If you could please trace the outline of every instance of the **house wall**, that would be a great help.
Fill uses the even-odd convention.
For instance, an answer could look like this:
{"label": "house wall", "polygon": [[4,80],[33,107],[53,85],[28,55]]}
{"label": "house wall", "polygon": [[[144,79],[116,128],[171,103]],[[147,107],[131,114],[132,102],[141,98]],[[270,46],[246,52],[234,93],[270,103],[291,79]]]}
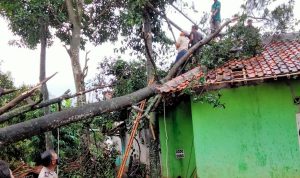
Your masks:
{"label": "house wall", "polygon": [[[178,176],[185,177],[190,177],[190,176],[194,170],[196,172],[194,149],[193,142],[193,132],[191,116],[191,109],[189,101],[182,101],[177,108],[171,110],[167,110],[165,119],[166,125],[164,123],[164,117],[160,115],[159,119],[160,143],[162,152],[161,153],[161,157],[162,177],[171,177],[177,178]],[[177,159],[175,154],[177,149],[184,149],[184,159]],[[167,139],[167,144],[165,143]]]}
{"label": "house wall", "polygon": [[[197,168],[197,176],[203,178],[293,178],[300,177],[300,155],[296,122],[296,113],[299,109],[293,103],[291,91],[289,87],[283,82],[278,82],[274,83],[266,83],[255,86],[248,86],[231,89],[224,89],[220,91],[222,95],[221,100],[225,105],[226,109],[217,109],[207,104],[195,103],[191,103],[192,109],[195,153]],[[295,91],[300,96],[300,81],[293,81],[292,84]]]}

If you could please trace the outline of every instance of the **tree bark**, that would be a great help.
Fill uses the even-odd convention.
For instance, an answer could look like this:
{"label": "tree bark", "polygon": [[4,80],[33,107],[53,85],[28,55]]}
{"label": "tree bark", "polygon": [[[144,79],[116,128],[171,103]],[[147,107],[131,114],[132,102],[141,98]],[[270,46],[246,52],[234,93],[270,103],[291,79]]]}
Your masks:
{"label": "tree bark", "polygon": [[[76,92],[81,92],[85,90],[84,76],[81,68],[79,56],[80,47],[81,33],[81,23],[80,25],[81,19],[80,13],[81,8],[74,10],[73,4],[71,0],[66,0],[66,2],[68,13],[69,19],[72,25],[72,33],[70,45],[70,50],[69,48],[68,52],[71,62]],[[81,95],[83,96],[79,96],[77,100],[77,104],[80,105],[85,103],[86,99],[85,95]],[[77,0],[76,3],[80,3]]]}
{"label": "tree bark", "polygon": [[[68,52],[69,56],[70,56],[73,74],[76,91],[76,92],[80,92],[85,91],[85,85],[84,78],[85,74],[81,68],[79,54],[80,50],[81,32],[82,27],[81,26],[82,13],[83,9],[83,4],[82,0],[78,0],[74,1],[70,0],[66,0],[67,9],[70,22],[72,23],[72,34],[70,42],[70,48]],[[89,154],[90,140],[89,127],[89,123],[88,121],[83,123],[82,135],[81,140],[81,150],[84,155],[87,151]],[[77,97],[77,105],[80,106],[84,105],[86,102],[86,97],[85,95],[81,95]],[[86,162],[90,160],[88,155],[84,160],[80,160],[82,164],[87,165]],[[85,165],[82,169],[83,170],[88,168]]]}
{"label": "tree bark", "polygon": [[145,10],[143,19],[144,21],[144,30],[145,48],[145,55],[147,60],[146,61],[147,80],[148,82],[153,78],[155,74],[154,65],[156,65],[152,63],[154,63],[153,57],[152,40],[151,24],[150,17],[149,13]]}
{"label": "tree bark", "polygon": [[[145,11],[143,15],[144,25],[144,36],[146,49],[145,54],[147,61],[146,59],[147,78],[148,82],[155,77],[156,68],[155,65],[153,58],[152,39],[151,22],[150,15],[147,10],[146,8]],[[158,148],[156,143],[157,141],[150,137],[150,134],[145,134],[146,143],[149,144],[149,149],[147,154],[149,159],[150,178],[151,177],[159,177],[160,173],[160,169],[157,169],[160,161],[159,160],[159,155],[155,155],[158,153]],[[155,113],[150,113],[150,120],[155,121]],[[149,129],[151,128],[153,123],[149,122],[149,126],[150,128],[147,129],[143,128],[145,132],[151,130]]]}
{"label": "tree bark", "polygon": [[[47,38],[48,26],[47,22],[42,19],[41,20],[41,24],[40,40],[41,44],[40,59],[40,74],[39,78],[40,82],[44,80],[46,77],[46,56]],[[46,132],[45,135],[45,146],[47,150],[52,149],[53,149],[53,137],[52,132]],[[43,101],[45,102],[49,100],[49,95],[46,82],[45,84],[44,82],[41,87],[41,92],[43,96]],[[46,107],[44,107],[44,115],[46,115],[50,113],[50,107],[48,106]]]}
{"label": "tree bark", "polygon": [[[0,128],[0,148],[10,143],[16,142],[23,139],[28,138],[59,127],[72,123],[80,121],[109,112],[122,109],[123,108],[128,107],[142,100],[150,97],[155,95],[155,90],[156,84],[152,84],[152,85],[136,91],[130,94],[108,100],[90,104],[85,105],[54,113],[35,119],[12,125],[4,128]],[[229,20],[220,27],[217,31],[201,41],[188,50],[188,54],[183,56],[170,70],[168,74],[165,78],[161,80],[163,84],[164,83],[172,78],[176,73],[178,69],[188,58],[190,54],[200,47],[207,43],[215,37],[221,30],[225,26],[234,20]]]}

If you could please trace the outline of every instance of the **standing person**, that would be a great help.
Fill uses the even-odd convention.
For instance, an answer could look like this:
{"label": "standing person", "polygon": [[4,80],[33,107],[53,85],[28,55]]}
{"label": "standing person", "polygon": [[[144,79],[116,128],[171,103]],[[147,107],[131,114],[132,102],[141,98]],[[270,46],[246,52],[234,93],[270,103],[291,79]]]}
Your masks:
{"label": "standing person", "polygon": [[175,45],[178,52],[178,54],[177,54],[175,62],[176,62],[187,53],[189,42],[189,38],[187,37],[187,33],[186,33],[182,31],[180,34],[179,38],[177,40]]}
{"label": "standing person", "polygon": [[211,26],[211,33],[213,33],[220,27],[221,19],[220,11],[221,9],[221,2],[220,4],[219,0],[214,0],[214,2],[211,9],[211,22],[210,20]]}
{"label": "standing person", "polygon": [[[190,37],[190,41],[191,47],[193,46],[197,43],[203,39],[202,33],[201,35],[198,31],[198,27],[197,25],[193,25],[191,30]],[[199,47],[196,51],[195,49],[194,55],[198,55],[200,50],[199,51]]]}
{"label": "standing person", "polygon": [[10,169],[8,163],[4,162],[6,161],[0,160],[0,178],[14,178],[14,177],[11,170]]}
{"label": "standing person", "polygon": [[251,23],[253,23],[252,19],[248,19],[247,22],[246,28],[247,27],[252,28],[253,26],[253,24]]}
{"label": "standing person", "polygon": [[245,30],[245,36],[243,40],[243,45],[242,49],[248,53],[252,56],[254,57],[255,56],[259,53],[262,48],[261,44],[262,44],[260,35],[259,30],[258,28],[254,27],[252,23],[253,23],[252,19],[248,19],[247,22],[247,24]]}
{"label": "standing person", "polygon": [[59,162],[58,156],[57,155],[54,150],[47,150],[41,154],[41,160],[43,167],[41,170],[40,174],[39,174],[38,178],[58,178],[57,173],[56,175],[55,169]]}

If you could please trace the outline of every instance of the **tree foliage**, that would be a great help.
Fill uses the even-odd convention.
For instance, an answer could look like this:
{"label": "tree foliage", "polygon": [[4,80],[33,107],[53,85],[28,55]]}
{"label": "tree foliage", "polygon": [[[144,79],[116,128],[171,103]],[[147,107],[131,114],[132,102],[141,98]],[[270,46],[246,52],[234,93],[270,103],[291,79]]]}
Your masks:
{"label": "tree foliage", "polygon": [[[33,49],[40,43],[40,39],[41,29],[44,24],[45,23],[51,26],[57,26],[61,21],[65,21],[66,15],[62,10],[64,0],[47,0],[41,1],[37,0],[27,1],[4,1],[6,0],[0,2],[1,15],[9,20],[9,26],[12,32],[16,35],[21,36],[21,43],[16,41],[20,46],[24,45],[32,49]],[[47,36],[49,39],[53,37],[49,31],[47,31]]]}
{"label": "tree foliage", "polygon": [[280,2],[279,0],[245,0],[245,5],[242,6],[246,14],[252,18],[257,20],[263,24],[264,28],[264,32],[272,31],[272,33],[282,33],[293,30],[293,25],[295,22],[293,10],[294,10],[295,0],[289,0],[285,2],[281,3]]}

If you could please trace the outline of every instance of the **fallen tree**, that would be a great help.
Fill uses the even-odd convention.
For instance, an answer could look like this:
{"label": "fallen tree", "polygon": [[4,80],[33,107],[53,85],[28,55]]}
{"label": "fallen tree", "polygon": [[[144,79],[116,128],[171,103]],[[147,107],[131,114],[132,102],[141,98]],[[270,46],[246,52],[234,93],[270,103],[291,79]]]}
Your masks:
{"label": "fallen tree", "polygon": [[[55,129],[65,125],[84,120],[96,116],[98,116],[104,113],[113,111],[128,107],[150,97],[155,95],[156,93],[155,89],[159,82],[156,82],[151,85],[144,88],[136,91],[130,94],[115,98],[105,101],[101,101],[96,103],[86,104],[82,106],[72,108],[59,112],[47,115],[20,123],[5,127],[6,128],[0,128],[0,148],[10,143],[13,143],[47,131]],[[230,23],[236,20],[235,18],[226,22],[217,30],[206,38],[199,42],[191,48],[188,51],[180,60],[173,65],[166,77],[161,80],[160,83],[164,83],[173,78],[180,67],[188,60],[190,55],[197,49],[201,47],[209,42],[218,35],[221,30]]]}

